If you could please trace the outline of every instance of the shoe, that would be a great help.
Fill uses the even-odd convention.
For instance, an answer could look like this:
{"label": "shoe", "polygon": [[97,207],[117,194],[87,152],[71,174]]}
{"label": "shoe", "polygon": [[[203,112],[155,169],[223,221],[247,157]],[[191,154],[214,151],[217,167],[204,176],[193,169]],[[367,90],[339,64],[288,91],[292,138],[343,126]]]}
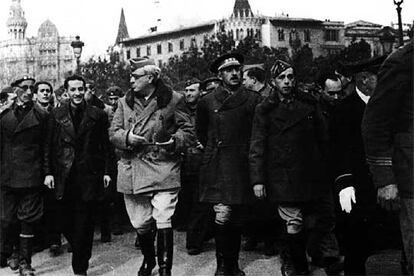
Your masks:
{"label": "shoe", "polygon": [[7,261],[8,258],[3,254],[0,254],[0,268],[4,268],[8,266]]}
{"label": "shoe", "polygon": [[258,243],[256,239],[252,238],[248,238],[245,244],[244,245],[243,249],[246,251],[254,251],[256,248]]}
{"label": "shoe", "polygon": [[22,276],[33,276],[35,275],[34,271],[36,271],[31,267],[30,263],[29,265],[26,261],[21,261],[19,265],[19,275]]}
{"label": "shoe", "polygon": [[118,224],[114,224],[112,227],[112,234],[116,236],[122,235],[123,234],[123,230],[122,229]]}
{"label": "shoe", "polygon": [[7,259],[7,264],[13,272],[19,269],[19,254],[15,252]]}
{"label": "shoe", "polygon": [[274,246],[273,242],[265,242],[264,245],[264,255],[268,256],[272,256],[277,255],[277,252]]}
{"label": "shoe", "polygon": [[61,245],[56,244],[52,244],[49,249],[50,255],[51,257],[55,257],[61,255],[63,253]]}
{"label": "shoe", "polygon": [[102,243],[106,243],[111,242],[111,233],[101,233],[101,237],[100,240]]}
{"label": "shoe", "polygon": [[67,251],[68,253],[72,253],[73,251],[72,246],[68,243]]}
{"label": "shoe", "polygon": [[136,239],[134,245],[136,249],[140,249],[141,248],[138,235],[137,233]]}
{"label": "shoe", "polygon": [[201,253],[201,249],[199,248],[189,248],[187,251],[188,255],[199,255]]}
{"label": "shoe", "polygon": [[283,276],[300,275],[307,275],[309,272],[306,254],[305,238],[303,233],[299,233],[295,234],[286,234],[286,239],[287,243],[286,247],[282,252],[281,257],[282,261],[281,272]]}

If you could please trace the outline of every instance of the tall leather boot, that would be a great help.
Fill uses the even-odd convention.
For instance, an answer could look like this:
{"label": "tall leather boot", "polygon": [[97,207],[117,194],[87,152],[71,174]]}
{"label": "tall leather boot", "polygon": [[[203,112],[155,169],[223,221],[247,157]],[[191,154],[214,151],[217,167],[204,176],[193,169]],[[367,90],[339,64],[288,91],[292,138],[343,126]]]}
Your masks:
{"label": "tall leather boot", "polygon": [[141,251],[144,257],[142,264],[138,272],[138,276],[150,276],[152,273],[152,271],[156,264],[155,255],[154,241],[155,239],[155,231],[152,230],[149,232],[141,235],[137,233],[137,237],[139,240],[140,245],[141,243]]}
{"label": "tall leather boot", "polygon": [[19,275],[22,276],[34,276],[34,270],[31,266],[32,249],[32,245],[33,239],[34,238],[20,237],[20,252],[19,271]]}
{"label": "tall leather boot", "polygon": [[281,272],[283,276],[300,275],[306,275],[309,273],[307,260],[306,255],[306,249],[305,238],[303,233],[299,233],[295,234],[286,234],[286,244],[284,249],[281,254],[282,260]]}
{"label": "tall leather boot", "polygon": [[157,244],[157,255],[159,270],[159,276],[170,276],[172,267],[173,255],[173,232],[172,228],[167,228],[163,229],[158,229]]}
{"label": "tall leather boot", "polygon": [[228,227],[229,253],[229,264],[228,266],[230,275],[239,276],[245,276],[245,274],[239,267],[238,261],[239,259],[239,255],[241,243],[241,231],[240,227],[234,226],[232,227]]}
{"label": "tall leather boot", "polygon": [[215,224],[215,235],[216,255],[217,267],[216,269],[215,276],[224,276],[229,274],[227,270],[226,269],[224,258],[224,254],[226,243],[226,239],[225,226],[221,225]]}

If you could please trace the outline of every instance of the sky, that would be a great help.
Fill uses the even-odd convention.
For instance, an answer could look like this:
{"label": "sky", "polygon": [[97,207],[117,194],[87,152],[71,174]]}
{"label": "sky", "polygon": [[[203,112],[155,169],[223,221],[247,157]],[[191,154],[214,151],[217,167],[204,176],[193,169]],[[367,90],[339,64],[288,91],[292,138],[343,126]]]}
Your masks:
{"label": "sky", "polygon": [[[119,23],[121,8],[124,8],[127,25],[130,37],[135,37],[147,34],[150,27],[155,25],[158,17],[162,20],[157,30],[162,31],[204,22],[211,20],[223,19],[231,15],[235,0],[21,0],[28,26],[26,33],[28,37],[37,36],[38,29],[41,23],[48,19],[56,25],[60,36],[80,36],[85,45],[82,60],[94,56],[103,55],[108,47],[114,44]],[[360,20],[386,25],[397,22],[397,13],[392,0],[249,0],[253,13],[271,16],[287,14],[291,17],[302,17],[322,20],[341,21],[348,23]],[[6,24],[9,8],[12,0],[0,0],[0,40],[7,40],[7,29]],[[405,0],[402,5],[402,17],[404,23],[412,23],[414,19],[414,0]]]}

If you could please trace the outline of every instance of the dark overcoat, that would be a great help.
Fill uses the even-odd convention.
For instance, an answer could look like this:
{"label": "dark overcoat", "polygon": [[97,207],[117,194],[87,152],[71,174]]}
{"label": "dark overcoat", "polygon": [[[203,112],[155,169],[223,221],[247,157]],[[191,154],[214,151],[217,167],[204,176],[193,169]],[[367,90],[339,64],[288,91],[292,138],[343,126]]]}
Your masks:
{"label": "dark overcoat", "polygon": [[336,108],[331,121],[331,161],[331,167],[333,170],[335,189],[337,195],[344,188],[352,186],[355,188],[357,203],[353,211],[360,210],[365,212],[374,208],[376,204],[376,192],[366,160],[364,146],[361,131],[361,123],[366,105],[358,95],[356,91],[343,100]]}
{"label": "dark overcoat", "polygon": [[200,170],[200,200],[205,202],[229,204],[241,204],[249,202],[253,197],[253,192],[249,183],[248,160],[248,154],[251,131],[251,126],[255,107],[260,99],[260,95],[240,88],[229,97],[227,91],[223,87],[219,87],[212,92],[204,96],[198,104],[197,111],[196,127],[199,141],[204,145],[205,149]]}
{"label": "dark overcoat", "polygon": [[291,104],[291,108],[287,108],[281,105],[279,98],[276,93],[272,93],[273,96],[266,98],[256,108],[253,124],[249,158],[251,182],[253,186],[257,184],[265,184],[268,200],[279,202],[304,202],[318,198],[329,191],[327,180],[327,155],[328,137],[326,124],[317,101],[313,96],[300,92],[295,92],[294,99]]}
{"label": "dark overcoat", "polygon": [[103,176],[111,174],[111,158],[112,154],[108,134],[108,128],[109,126],[107,116],[104,111],[96,107],[89,105],[85,105],[84,114],[77,131],[75,131],[70,112],[69,103],[65,103],[52,111],[49,120],[47,130],[48,131],[46,148],[44,157],[45,173],[54,176],[55,184],[55,194],[57,199],[63,199],[65,192],[65,187],[70,176],[70,181],[76,182],[80,187],[82,200],[87,201],[99,199],[104,193]]}
{"label": "dark overcoat", "polygon": [[378,83],[373,95],[368,103],[365,113],[362,126],[367,158],[374,180],[374,184],[377,188],[398,182],[399,195],[404,198],[414,198],[414,172],[413,168],[414,164],[413,159],[414,154],[413,145],[413,120],[414,116],[413,107],[413,39],[409,43],[392,54],[386,59],[381,68],[378,75]]}
{"label": "dark overcoat", "polygon": [[48,114],[44,112],[36,105],[34,106],[19,123],[12,108],[7,109],[0,116],[0,154],[1,158],[0,165],[0,180],[1,186],[5,186],[13,188],[31,188],[43,186],[44,174],[42,167],[43,147]]}

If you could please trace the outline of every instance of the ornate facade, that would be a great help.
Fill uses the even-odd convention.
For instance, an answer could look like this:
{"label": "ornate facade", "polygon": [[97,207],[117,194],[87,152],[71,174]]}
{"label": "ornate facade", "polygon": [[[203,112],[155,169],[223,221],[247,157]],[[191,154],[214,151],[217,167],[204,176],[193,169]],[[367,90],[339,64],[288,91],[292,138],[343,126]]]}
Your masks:
{"label": "ornate facade", "polygon": [[7,21],[8,35],[8,39],[0,42],[0,86],[4,87],[23,75],[28,75],[33,77],[37,80],[49,81],[55,87],[61,85],[66,75],[70,71],[74,71],[76,67],[76,60],[74,59],[72,47],[70,45],[74,38],[70,37],[60,37],[57,28],[50,20],[46,20],[39,28],[37,37],[32,37],[28,38],[26,35],[27,22],[24,15],[24,11],[21,5],[21,0],[12,0],[9,12],[9,17]]}
{"label": "ornate facade", "polygon": [[[247,37],[253,37],[263,46],[284,49],[291,53],[295,48],[307,44],[312,49],[314,57],[337,53],[354,41],[365,39],[371,46],[373,56],[383,54],[380,37],[382,26],[374,23],[359,21],[345,25],[342,21],[319,20],[308,18],[292,18],[287,15],[276,17],[269,17],[253,14],[248,0],[236,0],[232,13],[227,19],[208,22],[204,24],[182,28],[166,32],[154,32],[137,38],[117,37],[116,47],[124,60],[140,56],[148,56],[156,60],[160,65],[167,62],[169,58],[175,55],[180,55],[187,50],[194,43],[199,46],[203,43],[205,37],[220,32],[225,32],[232,37],[237,43]],[[122,13],[121,17],[122,23],[122,28],[126,29],[125,20]]]}

